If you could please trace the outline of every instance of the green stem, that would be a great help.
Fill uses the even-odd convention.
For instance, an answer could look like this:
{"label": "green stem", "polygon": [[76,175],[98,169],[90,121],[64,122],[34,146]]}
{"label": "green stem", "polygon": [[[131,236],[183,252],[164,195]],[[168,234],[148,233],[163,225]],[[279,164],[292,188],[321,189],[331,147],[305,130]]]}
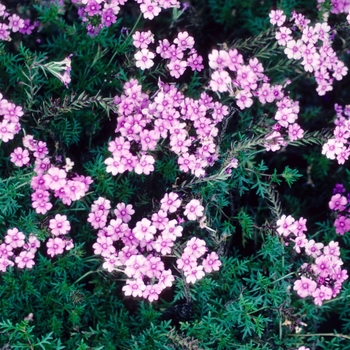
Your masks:
{"label": "green stem", "polygon": [[[141,19],[142,15],[142,13],[140,13],[138,18],[135,23],[133,27],[126,38],[125,41],[126,43],[130,38],[131,36],[134,32]],[[108,67],[111,64],[118,52],[117,50],[116,50],[109,61],[107,65]]]}
{"label": "green stem", "polygon": [[312,333],[310,334],[287,334],[287,336],[302,337],[312,337],[316,336],[335,337],[341,338],[348,339],[350,340],[350,336],[341,334],[333,333]]}
{"label": "green stem", "polygon": [[350,295],[345,295],[347,296],[343,296],[329,300],[323,302],[323,304],[327,304],[340,300],[348,298],[350,298]]}

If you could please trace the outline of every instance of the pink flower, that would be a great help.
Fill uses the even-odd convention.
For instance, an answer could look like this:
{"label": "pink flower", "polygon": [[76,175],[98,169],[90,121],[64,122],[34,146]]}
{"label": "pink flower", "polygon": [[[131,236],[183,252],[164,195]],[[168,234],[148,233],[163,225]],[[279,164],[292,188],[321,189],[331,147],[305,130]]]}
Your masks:
{"label": "pink flower", "polygon": [[122,238],[125,236],[123,235],[129,231],[129,229],[128,225],[122,222],[122,219],[118,218],[116,220],[112,219],[109,224],[107,228],[106,227],[109,236],[110,236],[113,241],[117,241]]}
{"label": "pink flower", "polygon": [[288,126],[288,132],[289,140],[292,142],[303,137],[304,131],[297,123],[293,123]]}
{"label": "pink flower", "polygon": [[23,251],[15,258],[15,262],[19,268],[22,268],[20,269],[27,267],[27,268],[31,268],[33,267],[35,263],[33,259],[34,259],[34,253],[29,251]]}
{"label": "pink flower", "polygon": [[334,211],[342,211],[345,209],[348,202],[346,197],[342,196],[339,193],[332,196],[330,201],[329,204],[329,208]]}
{"label": "pink flower", "polygon": [[292,40],[291,40],[287,42],[287,46],[284,51],[285,54],[287,55],[288,59],[294,59],[298,60],[302,58],[302,48],[304,44],[303,44],[302,40],[296,40],[298,41]]}
{"label": "pink flower", "polygon": [[324,255],[320,255],[322,256],[317,257],[313,266],[313,271],[318,275],[321,277],[328,277],[328,276],[331,272],[331,263],[329,257]]}
{"label": "pink flower", "polygon": [[102,267],[108,271],[109,272],[115,271],[114,270],[115,268],[122,265],[120,260],[117,256],[113,255],[108,256],[110,257],[105,257],[104,263],[103,263]]}
{"label": "pink flower", "polygon": [[183,31],[185,32],[179,32],[177,38],[175,38],[173,42],[178,45],[179,48],[184,51],[187,49],[189,49],[193,48],[194,44],[194,39],[191,35],[190,37],[187,31]]}
{"label": "pink flower", "polygon": [[293,248],[295,249],[297,253],[301,253],[301,252],[300,248],[305,246],[305,245],[308,241],[305,235],[303,234],[298,236],[293,240],[294,242],[294,246]]}
{"label": "pink flower", "polygon": [[170,254],[172,249],[171,249],[174,244],[174,243],[170,238],[166,238],[162,236],[159,236],[155,242],[153,243],[153,247],[155,250],[163,255],[165,255]]}
{"label": "pink flower", "polygon": [[205,272],[208,273],[212,272],[213,271],[218,271],[220,267],[222,264],[218,256],[215,252],[211,252],[213,253],[208,254],[206,258],[203,260],[202,264]]}
{"label": "pink flower", "polygon": [[295,219],[289,215],[288,218],[286,215],[282,215],[282,217],[276,222],[277,226],[278,226],[277,231],[280,235],[282,235],[286,237],[293,231],[294,231],[295,224]]}
{"label": "pink flower", "polygon": [[6,40],[10,37],[10,33],[7,29],[9,28],[6,24],[2,23],[0,23],[0,40]]}
{"label": "pink flower", "polygon": [[343,146],[343,142],[339,142],[335,139],[329,139],[326,144],[323,145],[322,152],[327,158],[331,159],[335,159],[335,156],[339,154],[342,150]]}
{"label": "pink flower", "polygon": [[155,16],[158,16],[161,11],[161,9],[156,3],[151,0],[143,0],[143,3],[141,3],[140,8],[141,12],[142,12],[145,19],[148,19],[152,20]]}
{"label": "pink flower", "polygon": [[68,216],[64,215],[57,214],[54,219],[51,219],[49,225],[52,234],[56,236],[67,234],[70,230],[71,228],[70,223],[67,219],[67,217]]}
{"label": "pink flower", "polygon": [[8,17],[9,23],[9,30],[10,28],[13,32],[17,32],[20,29],[24,27],[24,20],[19,17],[18,15],[14,14],[12,16]]}
{"label": "pink flower", "polygon": [[104,257],[108,257],[114,254],[116,250],[114,246],[113,245],[113,240],[109,237],[105,237],[101,236],[97,238],[97,242],[93,244],[94,252],[95,255],[101,255]]}
{"label": "pink flower", "polygon": [[173,60],[172,59],[168,65],[167,63],[168,70],[169,68],[170,74],[171,76],[176,78],[177,80],[185,72],[187,65],[187,63],[188,62],[177,59]]}
{"label": "pink flower", "polygon": [[154,169],[153,163],[154,165],[155,159],[150,155],[142,155],[140,159],[138,164],[136,165],[134,171],[136,172],[134,173],[140,174],[144,173],[145,175],[149,175]]}
{"label": "pink flower", "polygon": [[8,230],[6,235],[5,236],[5,243],[9,245],[13,248],[19,248],[23,246],[25,242],[25,235],[16,228],[14,228]]}
{"label": "pink flower", "polygon": [[146,272],[146,266],[145,264],[147,260],[143,255],[132,255],[125,263],[125,273],[129,278],[133,278],[137,279],[142,277]]}
{"label": "pink flower", "polygon": [[154,36],[153,34],[150,30],[146,32],[141,32],[137,31],[133,34],[132,39],[133,37],[133,45],[137,48],[143,49],[147,49],[149,44],[154,43]]}
{"label": "pink flower", "polygon": [[149,255],[147,258],[147,262],[146,260],[144,264],[145,268],[145,275],[149,277],[150,278],[154,277],[159,278],[164,270],[164,263],[162,262],[160,257],[152,256],[154,255]]}
{"label": "pink flower", "polygon": [[147,49],[141,49],[141,50],[137,52],[134,56],[136,60],[136,66],[143,70],[151,68],[154,64],[153,60],[155,56],[153,52],[152,52]]}
{"label": "pink flower", "polygon": [[47,248],[47,254],[54,258],[55,255],[62,254],[63,252],[65,247],[65,243],[62,239],[57,237],[57,238],[52,239],[51,237],[46,244]]}
{"label": "pink flower", "polygon": [[0,271],[2,272],[6,272],[7,267],[10,266],[14,266],[14,263],[10,260],[5,257],[0,257]]}
{"label": "pink flower", "polygon": [[187,204],[185,208],[184,215],[187,216],[188,220],[195,220],[199,217],[202,217],[203,215],[204,208],[200,203],[198,200],[194,199]]}
{"label": "pink flower", "polygon": [[324,255],[332,256],[334,257],[338,257],[340,256],[340,252],[339,243],[337,242],[332,241],[326,246],[324,246],[323,251]]}
{"label": "pink flower", "polygon": [[147,285],[145,289],[142,294],[143,298],[147,299],[151,302],[155,300],[158,300],[159,296],[159,295],[163,289],[160,284],[154,284],[152,285]]}
{"label": "pink flower", "polygon": [[224,92],[229,91],[229,87],[228,87],[232,82],[228,72],[223,70],[221,71],[215,70],[212,74],[211,76],[210,87],[212,91],[216,92],[216,91],[220,92]]}
{"label": "pink flower", "polygon": [[118,219],[119,217],[123,222],[128,223],[131,219],[131,217],[135,212],[132,205],[130,204],[126,205],[125,203],[118,203],[116,206],[116,210],[115,208],[114,213]]}
{"label": "pink flower", "polygon": [[236,102],[238,106],[241,110],[251,107],[253,103],[253,100],[251,99],[252,95],[248,90],[242,90],[238,92],[235,97],[236,97]]}
{"label": "pink flower", "polygon": [[343,235],[347,232],[350,231],[350,218],[344,217],[346,216],[339,215],[335,221],[334,224],[336,231],[337,234]]}
{"label": "pink flower", "polygon": [[136,296],[142,297],[143,292],[146,288],[146,287],[142,279],[140,278],[136,280],[132,280],[128,279],[126,281],[126,285],[122,287],[122,291],[123,290],[125,295],[128,296],[132,295],[134,297],[138,297]]}
{"label": "pink flower", "polygon": [[166,212],[173,213],[177,211],[177,210],[181,205],[181,201],[179,198],[178,194],[174,193],[175,192],[171,192],[168,194],[167,192],[161,200],[160,202],[161,204],[161,209],[165,211]]}
{"label": "pink flower", "polygon": [[209,61],[209,66],[214,70],[221,70],[225,68],[229,65],[230,57],[229,59],[229,54],[227,51],[221,50],[219,51],[215,49],[208,55]]}
{"label": "pink flower", "polygon": [[57,168],[58,167],[53,167],[48,170],[48,172],[43,177],[45,181],[45,183],[49,188],[53,190],[57,190],[65,186],[66,182],[66,178],[67,174],[65,170]]}
{"label": "pink flower", "polygon": [[157,227],[153,226],[151,221],[145,218],[141,219],[143,220],[137,222],[135,227],[132,231],[137,239],[141,240],[144,239],[148,241],[153,239],[157,229],[155,228]]}
{"label": "pink flower", "polygon": [[105,227],[107,222],[107,215],[104,214],[102,210],[95,212],[89,214],[87,221],[91,223],[92,227],[96,229]]}
{"label": "pink flower", "polygon": [[197,259],[203,255],[204,255],[207,250],[205,241],[197,238],[196,237],[192,237],[190,241],[187,242],[186,247],[183,252],[189,256],[193,256]]}
{"label": "pink flower", "polygon": [[332,297],[332,289],[323,285],[322,285],[313,292],[312,295],[314,297],[314,301],[315,305],[323,306],[322,305],[322,301],[325,300],[330,300]]}
{"label": "pink flower", "polygon": [[278,25],[276,26],[281,27],[284,23],[286,19],[286,16],[285,16],[283,11],[281,10],[272,10],[269,15],[270,19],[270,23],[273,25]]}
{"label": "pink flower", "polygon": [[314,258],[316,258],[322,254],[321,250],[323,247],[324,246],[323,243],[317,243],[312,239],[307,242],[304,247],[305,248],[305,252],[306,254],[311,256]]}
{"label": "pink flower", "polygon": [[8,142],[8,141],[13,139],[14,138],[14,134],[16,134],[15,128],[16,124],[10,122],[4,119],[1,123],[0,121],[0,140],[3,140],[4,142]]}
{"label": "pink flower", "polygon": [[24,150],[20,147],[18,147],[11,153],[11,157],[10,159],[16,166],[21,167],[25,165],[28,165],[30,160],[28,150]]}
{"label": "pink flower", "polygon": [[202,279],[204,277],[205,273],[203,270],[203,266],[197,266],[187,271],[184,271],[184,274],[186,278],[186,282],[189,283],[194,283],[198,280]]}
{"label": "pink flower", "polygon": [[301,298],[304,298],[310,295],[315,291],[317,287],[317,283],[314,281],[310,279],[305,277],[301,277],[301,279],[295,280],[293,288]]}
{"label": "pink flower", "polygon": [[171,270],[163,270],[160,277],[159,278],[159,284],[162,288],[171,287],[172,285],[172,283],[175,279],[176,278],[172,275]]}

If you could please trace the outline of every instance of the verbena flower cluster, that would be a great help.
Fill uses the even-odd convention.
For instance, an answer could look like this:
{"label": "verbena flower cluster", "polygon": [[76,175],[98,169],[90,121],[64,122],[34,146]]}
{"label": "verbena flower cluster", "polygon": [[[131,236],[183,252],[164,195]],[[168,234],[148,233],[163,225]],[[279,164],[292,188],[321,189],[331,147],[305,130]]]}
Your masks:
{"label": "verbena flower cluster", "polygon": [[299,109],[299,103],[293,100],[285,93],[282,84],[270,85],[268,76],[264,75],[264,68],[257,58],[250,58],[248,64],[244,64],[243,56],[236,49],[222,50],[218,50],[214,49],[209,55],[209,65],[212,70],[211,79],[209,83],[209,87],[212,91],[220,93],[229,92],[231,97],[234,97],[236,103],[241,110],[251,107],[253,104],[253,97],[257,97],[262,105],[276,101],[278,109],[274,117],[277,123],[271,127],[272,131],[266,135],[264,147],[269,151],[277,151],[283,146],[288,145],[283,135],[287,134],[290,141],[294,141],[303,137],[304,130],[296,122],[298,117]]}
{"label": "verbena flower cluster", "polygon": [[[86,27],[89,35],[93,36],[97,36],[101,29],[105,27],[108,27],[117,22],[117,17],[122,7],[128,0],[73,0],[71,1],[79,6],[78,11],[79,15],[86,24]],[[144,18],[150,20],[159,15],[162,9],[175,8],[181,7],[179,1],[175,0],[135,0],[139,5]]]}
{"label": "verbena flower cluster", "polygon": [[345,192],[346,190],[343,184],[336,184],[333,191],[333,195],[329,203],[329,208],[334,211],[337,217],[334,223],[335,230],[337,234],[343,235],[350,231],[350,194]]}
{"label": "verbena flower cluster", "polygon": [[20,118],[24,113],[21,107],[14,104],[3,98],[3,96],[0,92],[0,138],[3,142],[7,142],[13,139],[16,134],[21,130],[21,126],[19,122]]}
{"label": "verbena flower cluster", "polygon": [[194,38],[187,33],[189,32],[179,32],[176,38],[175,38],[171,44],[168,39],[159,40],[158,45],[153,51],[148,48],[150,44],[154,43],[154,35],[151,31],[143,32],[136,31],[133,37],[133,44],[135,47],[140,49],[134,56],[136,60],[136,66],[143,70],[151,68],[154,64],[153,60],[157,53],[163,60],[169,60],[169,63],[166,65],[169,70],[171,76],[177,79],[183,75],[187,67],[190,67],[192,71],[201,71],[204,67],[202,63],[204,59],[199,55],[194,47]]}
{"label": "verbena flower cluster", "polygon": [[[176,240],[182,236],[183,228],[179,223],[179,218],[182,201],[177,193],[171,192],[165,194],[161,201],[160,209],[152,214],[150,218],[145,217],[138,221],[133,227],[128,226],[135,212],[131,204],[118,203],[114,211],[115,219],[108,219],[111,206],[110,201],[101,197],[93,203],[88,219],[92,227],[99,230],[97,241],[93,246],[95,254],[100,255],[104,258],[103,268],[110,272],[117,271],[124,272],[127,276],[126,285],[122,288],[126,296],[142,297],[151,301],[158,300],[160,294],[166,287],[170,287],[175,278],[170,269],[166,269],[162,258],[170,257],[178,250],[174,250]],[[219,270],[221,263],[217,254],[213,252],[203,257],[207,250],[205,241],[194,237],[187,242],[182,255],[177,261],[178,268],[183,271],[187,283],[194,283],[204,277],[205,273]],[[186,205],[182,216],[191,221],[197,220],[203,216],[204,208],[197,199],[193,199]],[[203,258],[201,264],[197,264],[199,258]]]}
{"label": "verbena flower cluster", "polygon": [[[349,14],[350,10],[350,1],[348,0],[332,0],[330,1],[331,9],[331,13],[338,14],[342,13]],[[318,0],[319,5],[320,4],[325,2],[325,0]]]}
{"label": "verbena flower cluster", "polygon": [[136,79],[132,79],[124,85],[124,94],[120,96],[115,96],[114,101],[118,108],[117,126],[115,130],[118,136],[109,143],[109,150],[114,156],[105,160],[108,172],[114,175],[128,171],[134,171],[138,174],[150,174],[154,169],[155,159],[151,152],[156,150],[158,142],[169,137],[170,143],[169,147],[178,157],[179,169],[184,172],[189,172],[197,177],[204,176],[206,167],[213,165],[218,156],[214,139],[218,134],[217,124],[230,113],[228,107],[218,102],[214,102],[211,96],[203,92],[198,100],[185,96],[176,86],[159,81],[158,90],[151,98],[148,94],[142,92],[142,87]]}
{"label": "verbena flower cluster", "polygon": [[310,261],[305,263],[300,267],[299,274],[299,278],[294,283],[293,288],[301,298],[305,298],[309,296],[313,297],[315,304],[321,306],[323,301],[336,297],[340,292],[343,283],[348,277],[347,270],[340,268],[343,264],[340,254],[339,243],[332,241],[325,245],[312,239],[308,240],[305,233],[307,231],[306,224],[306,219],[302,218],[296,220],[291,216],[283,215],[277,222],[277,232],[287,244],[293,244],[293,249],[299,254],[307,255]]}
{"label": "verbena flower cluster", "polygon": [[33,31],[39,24],[39,22],[35,22],[34,24],[30,24],[30,20],[26,19],[22,19],[21,17],[16,14],[11,14],[6,10],[6,6],[0,3],[0,40],[11,41],[11,32],[15,33],[18,32],[22,34],[26,34],[30,35]]}
{"label": "verbena flower cluster", "polygon": [[336,119],[333,121],[336,126],[333,131],[334,137],[330,139],[323,145],[322,152],[327,158],[332,159],[337,159],[338,164],[344,164],[349,157],[350,153],[350,105],[343,107],[335,103]]}
{"label": "verbena flower cluster", "polygon": [[303,67],[306,72],[312,73],[315,78],[317,85],[316,90],[320,96],[325,95],[326,92],[333,90],[332,84],[334,80],[341,80],[347,74],[348,69],[343,62],[338,59],[335,52],[332,47],[332,42],[330,32],[331,27],[325,22],[321,23],[317,23],[313,26],[309,25],[311,21],[301,14],[293,12],[292,17],[289,21],[289,24],[286,24],[286,17],[281,10],[270,12],[270,22],[278,27],[276,34],[276,38],[280,46],[285,47],[284,52],[289,59],[300,60]]}
{"label": "verbena flower cluster", "polygon": [[32,268],[35,264],[34,260],[36,251],[40,246],[40,241],[32,234],[29,235],[28,240],[22,231],[21,233],[17,228],[9,229],[3,239],[3,243],[0,244],[0,271],[5,272],[8,267],[16,265],[19,269],[28,268]]}

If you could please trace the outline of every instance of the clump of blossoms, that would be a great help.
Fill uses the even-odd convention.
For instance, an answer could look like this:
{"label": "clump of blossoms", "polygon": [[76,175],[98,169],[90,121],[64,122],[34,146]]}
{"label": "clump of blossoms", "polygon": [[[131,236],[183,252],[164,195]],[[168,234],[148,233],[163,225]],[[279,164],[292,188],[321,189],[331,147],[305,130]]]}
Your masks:
{"label": "clump of blossoms", "polygon": [[[11,153],[10,160],[16,165],[20,167],[25,166],[29,166],[32,161],[34,164],[34,175],[31,180],[31,186],[34,191],[31,196],[32,202],[32,206],[38,214],[46,214],[48,210],[52,209],[53,205],[50,201],[50,191],[52,191],[55,197],[61,199],[63,203],[69,206],[72,202],[80,199],[84,197],[89,188],[89,185],[93,182],[91,178],[69,172],[73,164],[67,157],[65,166],[56,166],[52,164],[48,154],[48,149],[45,142],[35,140],[32,135],[26,135],[23,139],[23,144],[25,149],[18,147]],[[59,162],[60,158],[55,160]]]}
{"label": "clump of blossoms", "polygon": [[337,234],[343,235],[348,232],[350,232],[350,216],[349,212],[350,204],[350,192],[346,196],[346,191],[345,187],[341,184],[337,184],[333,191],[333,195],[329,203],[329,208],[336,213],[337,217],[334,223],[335,230]]}
{"label": "clump of blossoms", "polygon": [[[149,217],[144,217],[131,227],[130,222],[135,212],[131,204],[117,203],[114,213],[115,218],[107,219],[111,208],[110,200],[100,197],[93,204],[88,219],[92,227],[99,230],[97,241],[93,245],[94,253],[104,257],[103,268],[110,272],[117,271],[127,274],[126,285],[122,288],[126,296],[142,297],[151,301],[158,300],[160,294],[166,287],[170,287],[175,279],[170,269],[166,269],[162,258],[173,254],[177,254],[178,248],[175,248],[175,241],[182,236],[183,227],[178,223],[184,220],[178,216],[182,205],[182,201],[177,193],[171,192],[165,194],[160,203],[160,209]],[[216,253],[212,252],[203,258],[207,250],[205,241],[194,237],[188,241],[181,257],[177,261],[178,268],[183,270],[187,282],[192,283],[200,279],[207,273],[218,271],[221,264]],[[186,205],[183,214],[189,221],[199,220],[204,214],[204,208],[197,199],[193,199]],[[197,263],[201,257],[201,264]]]}
{"label": "clump of blossoms", "polygon": [[287,244],[293,244],[293,249],[299,254],[303,254],[309,257],[309,262],[304,263],[299,270],[299,277],[294,283],[293,288],[302,299],[309,296],[313,298],[315,304],[321,306],[324,300],[329,300],[337,296],[340,292],[343,283],[348,277],[347,270],[341,268],[343,262],[340,256],[340,251],[338,242],[331,241],[327,246],[312,239],[308,240],[305,234],[307,230],[306,225],[306,219],[302,218],[296,220],[291,216],[283,215],[277,222],[277,232]]}
{"label": "clump of blossoms", "polygon": [[196,100],[185,96],[175,85],[170,85],[160,81],[158,85],[159,89],[152,97],[142,92],[142,88],[136,79],[132,79],[124,85],[124,95],[114,97],[114,102],[118,107],[117,126],[115,130],[117,137],[109,143],[108,149],[113,155],[105,160],[107,167],[106,171],[115,175],[129,171],[134,171],[138,174],[150,174],[154,169],[155,159],[151,152],[156,151],[158,141],[169,138],[170,148],[178,157],[178,164],[181,171],[189,172],[197,177],[204,176],[205,168],[214,164],[218,157],[214,138],[218,135],[217,124],[223,120],[229,113],[228,107],[216,102],[206,93],[202,93],[200,99]]}
{"label": "clump of blossoms", "polygon": [[16,266],[21,269],[26,268],[31,268],[35,265],[34,258],[37,250],[40,246],[40,241],[31,233],[27,239],[23,232],[20,232],[17,228],[13,228],[8,230],[6,234],[3,238],[3,240],[0,244],[0,271],[5,272],[9,266]]}
{"label": "clump of blossoms", "polygon": [[264,146],[268,151],[276,151],[288,144],[282,134],[287,134],[290,142],[303,137],[303,130],[296,122],[299,111],[299,103],[293,100],[284,93],[282,85],[271,85],[268,78],[264,73],[264,68],[257,58],[250,58],[248,64],[244,64],[243,56],[236,49],[222,50],[218,50],[214,49],[209,55],[209,65],[212,70],[211,79],[209,83],[209,89],[215,92],[220,93],[229,92],[230,96],[234,98],[238,107],[242,110],[252,106],[254,97],[258,98],[259,102],[263,104],[276,102],[278,109],[274,117],[277,123],[271,127],[271,132],[266,135]]}
{"label": "clump of blossoms", "polygon": [[15,33],[18,32],[22,34],[31,34],[34,29],[39,25],[37,21],[33,24],[30,23],[30,20],[25,20],[16,14],[11,14],[6,11],[6,6],[0,3],[0,40],[7,41],[11,41],[11,32]]}
{"label": "clump of blossoms", "polygon": [[[331,0],[330,4],[331,6],[331,13],[336,14],[344,13],[347,14],[350,12],[350,0]],[[325,2],[325,0],[318,0],[319,5],[320,4]]]}
{"label": "clump of blossoms", "polygon": [[16,134],[21,130],[21,126],[19,122],[20,118],[24,115],[22,107],[16,105],[3,98],[3,96],[0,92],[0,138],[3,142],[7,142],[13,139],[15,134]]}
{"label": "clump of blossoms", "polygon": [[279,45],[285,47],[284,52],[289,59],[300,60],[306,72],[313,74],[317,84],[316,90],[320,96],[333,89],[332,85],[334,80],[341,80],[347,74],[348,69],[343,62],[338,59],[335,52],[332,47],[332,41],[330,33],[330,26],[325,22],[321,23],[317,23],[313,26],[309,25],[310,21],[301,14],[293,13],[288,25],[286,22],[286,17],[281,10],[273,10],[270,14],[270,22],[278,27],[275,35]]}
{"label": "clump of blossoms", "polygon": [[[94,36],[98,35],[98,34],[102,28],[110,26],[117,21],[117,17],[122,7],[128,0],[72,0],[72,3],[78,4],[78,13],[83,22],[87,23],[86,27],[89,35]],[[176,0],[137,0],[144,18],[152,20],[154,17],[158,16],[162,9],[175,8],[180,8],[180,3]]]}
{"label": "clump of blossoms", "polygon": [[334,120],[335,128],[333,131],[334,138],[329,139],[323,146],[322,153],[328,158],[332,160],[337,158],[338,164],[344,164],[349,157],[350,153],[350,105],[345,106],[345,108],[335,103],[336,119]]}
{"label": "clump of blossoms", "polygon": [[66,236],[71,228],[70,223],[67,219],[67,216],[65,215],[56,214],[54,218],[49,221],[49,227],[52,237],[53,238],[49,238],[46,244],[47,248],[47,254],[53,257],[56,255],[62,254],[65,250],[69,250],[74,247],[73,240]]}
{"label": "clump of blossoms", "polygon": [[171,44],[168,39],[159,40],[158,45],[153,51],[149,49],[149,45],[154,43],[154,36],[151,31],[143,32],[136,31],[133,36],[133,43],[135,47],[139,49],[134,56],[136,60],[136,66],[143,70],[151,68],[154,64],[153,60],[158,53],[162,59],[170,60],[167,66],[171,76],[177,79],[184,74],[187,67],[191,68],[192,71],[201,71],[204,67],[202,63],[203,59],[194,48],[194,38],[187,33],[189,32],[179,32],[176,38],[175,38]]}

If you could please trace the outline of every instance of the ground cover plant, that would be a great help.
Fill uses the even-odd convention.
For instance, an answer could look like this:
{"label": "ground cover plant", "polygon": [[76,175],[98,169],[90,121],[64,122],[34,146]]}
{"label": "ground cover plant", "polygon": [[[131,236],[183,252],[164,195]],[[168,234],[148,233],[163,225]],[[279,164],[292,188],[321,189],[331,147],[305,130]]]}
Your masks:
{"label": "ground cover plant", "polygon": [[56,0],[0,1],[0,7],[0,349],[337,349],[350,349],[350,323],[348,275],[350,248],[350,173],[348,169],[350,150],[350,95],[348,69],[350,62],[350,1],[313,1],[169,0]]}

